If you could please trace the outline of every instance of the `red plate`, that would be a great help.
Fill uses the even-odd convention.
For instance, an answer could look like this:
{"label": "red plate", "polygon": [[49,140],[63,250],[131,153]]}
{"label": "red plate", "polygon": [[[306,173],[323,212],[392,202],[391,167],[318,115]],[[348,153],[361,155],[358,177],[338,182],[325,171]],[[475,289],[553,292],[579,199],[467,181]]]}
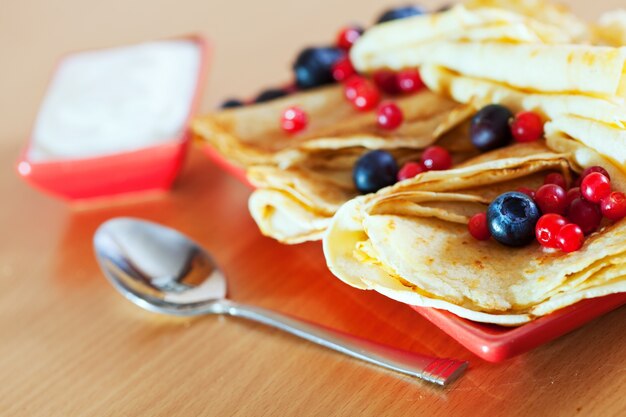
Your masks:
{"label": "red plate", "polygon": [[429,308],[411,306],[415,310],[472,352],[487,361],[498,362],[527,351],[567,333],[606,313],[626,304],[626,292],[602,297],[584,300],[523,325],[516,327],[507,327],[475,322],[461,318],[447,311]]}
{"label": "red plate", "polygon": [[[38,162],[29,161],[28,156],[29,141],[17,163],[17,173],[29,183],[40,190],[69,201],[82,201],[97,198],[151,190],[166,190],[170,188],[182,165],[190,139],[189,132],[185,128],[179,137],[172,138],[168,143],[143,148],[133,151],[120,153],[99,157]],[[197,34],[174,39],[184,39],[193,41],[198,47],[201,58],[196,80],[196,89],[191,103],[186,125],[193,116],[198,106],[208,67],[209,48],[205,39]]]}
{"label": "red plate", "polygon": [[[410,306],[415,310],[476,355],[490,362],[499,362],[537,347],[569,332],[606,313],[626,304],[626,292],[602,297],[584,300],[523,325],[516,327],[506,327],[476,322],[459,317],[447,311],[430,308]],[[226,161],[219,153],[209,146],[203,146],[203,151],[216,164],[230,174],[250,186],[243,170]]]}

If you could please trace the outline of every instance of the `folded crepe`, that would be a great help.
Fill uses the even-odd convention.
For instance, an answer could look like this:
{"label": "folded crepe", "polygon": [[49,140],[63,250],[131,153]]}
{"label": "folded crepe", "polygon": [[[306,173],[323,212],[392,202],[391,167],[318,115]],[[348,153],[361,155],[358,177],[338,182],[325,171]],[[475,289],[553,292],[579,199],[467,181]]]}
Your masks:
{"label": "folded crepe", "polygon": [[[342,86],[333,86],[295,94],[266,103],[222,111],[195,119],[191,126],[198,139],[216,150],[231,163],[244,169],[251,184],[256,188],[249,200],[249,210],[263,233],[287,244],[320,239],[334,213],[344,203],[358,194],[352,181],[352,168],[360,156],[371,149],[386,149],[394,155],[399,163],[419,159],[421,150],[435,143],[446,147],[457,161],[461,161],[477,153],[466,136],[467,126],[462,124],[476,109],[472,103],[462,104],[426,90],[411,95],[398,97],[395,101],[403,111],[404,119],[402,126],[392,132],[378,129],[373,112],[356,112],[344,99]],[[280,113],[293,104],[301,107],[309,114],[310,124],[302,134],[288,135],[279,128]]]}
{"label": "folded crepe", "polygon": [[[395,101],[403,112],[405,120],[401,127],[392,131],[384,131],[377,127],[374,112],[357,112],[345,100],[342,86],[336,85],[294,94],[264,103],[220,111],[193,119],[192,129],[197,139],[211,146],[232,163],[243,168],[258,165],[271,165],[285,168],[301,164],[303,160],[311,158],[314,151],[358,147],[372,149],[392,149],[401,148],[424,149],[464,120],[475,110],[472,105],[461,104],[427,90],[411,95],[400,97]],[[286,133],[280,129],[280,115],[287,107],[298,105],[308,114],[309,122],[306,130],[296,135]]]}
{"label": "folded crepe", "polygon": [[[521,89],[557,93],[574,93],[626,97],[626,48],[579,43],[586,38],[573,35],[568,24],[574,17],[549,4],[536,1],[476,1],[461,5],[442,13],[417,16],[376,26],[365,32],[351,49],[350,56],[355,68],[361,72],[369,73],[381,68],[401,69],[430,64],[440,66],[466,76],[485,79]],[[546,20],[539,20],[544,14],[544,10],[548,11]],[[530,12],[536,6],[535,13]]]}
{"label": "folded crepe", "polygon": [[369,72],[382,68],[390,68],[396,70],[430,64],[438,65],[467,76],[491,80],[521,89],[554,93],[573,93],[604,96],[626,97],[626,47],[615,47],[572,44],[513,43],[501,42],[442,41],[423,43],[411,43],[410,39],[402,47],[371,55],[362,54],[359,45],[380,44],[379,40],[370,34],[374,31],[365,33],[362,41],[358,41],[351,54],[357,69],[364,72]]}
{"label": "folded crepe", "polygon": [[554,120],[546,124],[545,128],[547,136],[562,135],[573,138],[599,152],[616,165],[626,174],[626,129],[623,127],[619,127],[576,116],[565,116]]}
{"label": "folded crepe", "polygon": [[485,41],[515,43],[569,43],[574,39],[567,31],[566,27],[542,22],[532,17],[499,8],[479,7],[471,10],[465,5],[458,5],[445,12],[421,15],[393,21],[377,25],[367,30],[352,48],[350,54],[351,60],[358,70],[366,71],[383,56],[390,57],[411,55],[414,48],[426,45],[435,45],[442,41],[461,42],[473,41],[478,42]]}
{"label": "folded crepe", "polygon": [[[361,148],[326,151],[301,163],[298,167],[284,168],[273,166],[253,166],[248,169],[247,178],[256,189],[249,198],[249,210],[262,233],[284,243],[293,244],[313,240],[320,240],[329,224],[332,217],[342,204],[359,195],[352,180],[352,169],[358,158],[368,150]],[[467,126],[463,125],[443,137],[437,144],[449,150],[456,164],[466,160],[477,153],[467,137]],[[420,160],[421,150],[403,148],[390,150],[400,166],[406,162]]]}
{"label": "folded crepe", "polygon": [[437,65],[427,64],[421,67],[420,71],[424,82],[434,92],[450,97],[459,102],[473,102],[478,106],[494,103],[501,104],[510,108],[514,111],[528,110],[537,112],[546,119],[552,120],[565,116],[574,116],[620,127],[626,126],[626,99],[617,97],[600,97],[588,95],[565,93],[549,93],[537,90],[522,90],[511,87],[505,84],[482,78],[466,76]]}
{"label": "folded crepe", "polygon": [[599,152],[626,172],[626,99],[618,97],[598,97],[576,94],[552,94],[540,92],[532,92],[518,90],[500,83],[461,75],[437,66],[425,65],[422,69],[423,80],[432,90],[448,95],[461,102],[468,101],[478,104],[497,103],[505,105],[515,112],[525,110],[534,111],[548,120],[545,126],[545,134],[547,138],[557,135],[562,135],[573,139]]}
{"label": "folded crepe", "polygon": [[557,171],[568,177],[582,168],[576,162],[576,153],[588,163],[610,167],[614,187],[624,184],[624,174],[614,168],[597,153],[566,138],[561,138],[559,146],[570,151],[557,154],[541,144],[519,145],[481,156],[481,162],[447,171],[427,172],[370,195],[356,198],[341,207],[332,220],[323,242],[324,252],[329,268],[338,278],[357,288],[375,290],[391,298],[412,305],[444,309],[470,320],[505,325],[519,325],[583,299],[626,291],[626,221],[603,225],[600,230],[587,238],[581,250],[571,253],[542,249],[536,242],[520,249],[503,246],[492,239],[488,241],[477,241],[469,235],[466,223],[472,214],[481,211],[500,193],[513,190],[522,185],[532,187],[540,185],[546,173]]}

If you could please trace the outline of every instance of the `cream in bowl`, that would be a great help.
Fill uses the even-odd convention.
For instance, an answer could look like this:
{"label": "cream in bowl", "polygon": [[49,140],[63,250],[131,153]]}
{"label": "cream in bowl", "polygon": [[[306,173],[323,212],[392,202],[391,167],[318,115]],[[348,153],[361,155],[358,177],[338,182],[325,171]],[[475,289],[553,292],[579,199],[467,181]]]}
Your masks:
{"label": "cream in bowl", "polygon": [[18,165],[18,172],[32,183],[54,194],[73,200],[90,198],[150,189],[168,189],[180,167],[188,141],[187,122],[194,112],[198,99],[198,92],[206,67],[206,47],[202,38],[194,37],[149,42],[133,45],[71,54],[62,59],[53,76],[38,114],[29,143]]}

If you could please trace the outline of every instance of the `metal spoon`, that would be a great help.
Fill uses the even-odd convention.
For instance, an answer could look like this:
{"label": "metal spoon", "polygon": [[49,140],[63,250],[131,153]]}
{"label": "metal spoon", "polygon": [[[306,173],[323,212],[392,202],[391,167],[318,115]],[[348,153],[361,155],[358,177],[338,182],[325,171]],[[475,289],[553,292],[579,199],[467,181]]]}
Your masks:
{"label": "metal spoon", "polygon": [[200,246],[175,230],[151,222],[130,218],[116,218],[101,224],[94,237],[94,246],[97,258],[105,275],[114,287],[128,299],[144,309],[159,313],[181,316],[192,316],[208,314],[222,314],[245,318],[277,328],[310,341],[376,365],[423,379],[441,385],[446,385],[462,374],[469,363],[450,359],[430,357],[381,345],[354,337],[344,333],[253,306],[242,305],[226,299],[226,279],[209,254]]}

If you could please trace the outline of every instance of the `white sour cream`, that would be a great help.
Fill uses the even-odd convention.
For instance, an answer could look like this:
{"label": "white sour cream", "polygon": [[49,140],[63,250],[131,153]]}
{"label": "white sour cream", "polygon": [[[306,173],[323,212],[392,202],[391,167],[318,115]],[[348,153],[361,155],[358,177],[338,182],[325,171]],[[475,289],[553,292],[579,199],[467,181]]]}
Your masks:
{"label": "white sour cream", "polygon": [[96,51],[73,54],[62,60],[49,87],[36,120],[28,156],[31,161],[41,161],[82,158],[100,156],[133,150],[174,140],[183,132],[195,91],[202,53],[196,43],[186,40],[160,41]]}

